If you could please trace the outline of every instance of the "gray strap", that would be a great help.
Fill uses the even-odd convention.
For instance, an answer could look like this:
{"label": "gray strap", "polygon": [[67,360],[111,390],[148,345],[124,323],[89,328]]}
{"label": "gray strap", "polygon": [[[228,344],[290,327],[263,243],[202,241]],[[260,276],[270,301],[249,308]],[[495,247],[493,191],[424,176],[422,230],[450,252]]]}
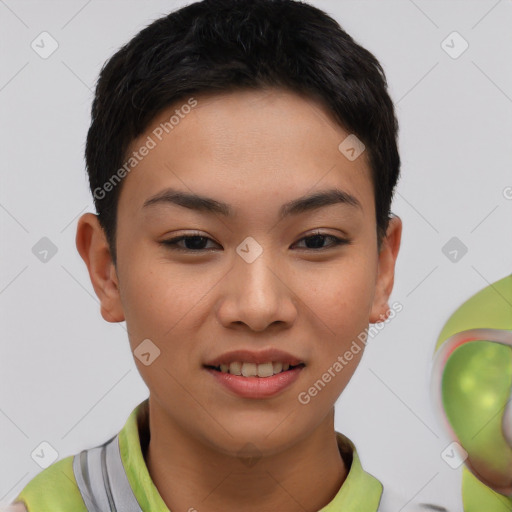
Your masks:
{"label": "gray strap", "polygon": [[136,498],[130,485],[121,459],[118,434],[110,440],[100,446],[85,450],[73,457],[73,469],[78,486],[88,512],[143,512]]}
{"label": "gray strap", "polygon": [[143,512],[134,494],[126,474],[122,461],[120,453],[119,440],[117,435],[113,441],[107,444],[106,451],[106,463],[112,491],[112,495],[118,512]]}
{"label": "gray strap", "polygon": [[103,446],[81,451],[83,452],[74,456],[73,463],[73,469],[78,486],[85,504],[89,512],[105,512],[109,510],[109,505],[102,478],[100,454]]}

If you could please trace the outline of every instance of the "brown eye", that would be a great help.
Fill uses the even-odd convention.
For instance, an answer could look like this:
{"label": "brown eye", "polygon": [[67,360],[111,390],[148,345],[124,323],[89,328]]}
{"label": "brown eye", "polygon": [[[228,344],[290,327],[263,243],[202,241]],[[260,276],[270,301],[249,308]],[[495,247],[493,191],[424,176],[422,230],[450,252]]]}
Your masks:
{"label": "brown eye", "polygon": [[[209,238],[201,235],[189,235],[187,236],[181,236],[177,237],[167,240],[162,241],[161,243],[170,248],[174,250],[177,250],[193,252],[201,252],[205,250],[205,244],[209,241],[214,241]],[[183,240],[185,247],[178,245]]]}
{"label": "brown eye", "polygon": [[[317,233],[303,238],[299,241],[305,240],[308,241],[306,249],[310,250],[318,249],[322,250],[332,248],[337,246],[351,243],[350,240],[337,237],[336,236],[324,233]],[[331,239],[332,242],[328,246],[324,246],[325,239]]]}

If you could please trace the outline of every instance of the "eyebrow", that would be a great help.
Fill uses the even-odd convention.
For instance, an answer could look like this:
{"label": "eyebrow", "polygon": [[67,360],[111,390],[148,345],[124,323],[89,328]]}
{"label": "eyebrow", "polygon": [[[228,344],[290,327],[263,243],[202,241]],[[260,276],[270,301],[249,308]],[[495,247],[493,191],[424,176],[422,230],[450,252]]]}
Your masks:
{"label": "eyebrow", "polygon": [[[148,199],[144,203],[143,208],[154,206],[160,204],[172,204],[176,205],[200,212],[222,215],[226,217],[235,217],[234,211],[230,205],[212,198],[178,190],[171,188],[166,188]],[[347,205],[362,210],[362,206],[359,200],[351,194],[338,188],[333,188],[322,190],[312,194],[300,197],[282,205],[278,214],[279,219],[319,209],[330,205],[339,204]]]}

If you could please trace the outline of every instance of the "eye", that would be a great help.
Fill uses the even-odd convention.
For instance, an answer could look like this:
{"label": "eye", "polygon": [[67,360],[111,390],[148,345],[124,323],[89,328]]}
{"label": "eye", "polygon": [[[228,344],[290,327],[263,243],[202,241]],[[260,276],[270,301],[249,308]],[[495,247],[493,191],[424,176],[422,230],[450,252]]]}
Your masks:
{"label": "eye", "polygon": [[[198,234],[192,235],[186,235],[177,237],[167,240],[162,241],[161,243],[169,247],[173,250],[185,251],[190,252],[200,252],[204,251],[204,244],[208,241],[214,241],[207,237]],[[177,244],[183,241],[187,246],[184,247]]]}
{"label": "eye", "polygon": [[[313,234],[303,238],[299,241],[305,240],[310,242],[309,246],[305,248],[306,250],[311,249],[318,249],[323,250],[335,247],[341,245],[347,245],[351,243],[351,240],[341,238],[325,233],[320,232],[316,232]],[[324,239],[331,239],[331,244],[325,247],[322,247]]]}
{"label": "eye", "polygon": [[[192,252],[199,252],[210,251],[204,247],[208,241],[215,243],[211,238],[197,234],[191,235],[184,235],[160,242],[162,244],[173,250]],[[341,245],[347,245],[351,243],[351,240],[340,238],[326,233],[316,232],[309,236],[302,238],[299,242],[304,240],[309,242],[309,245],[303,249],[317,251],[332,248]],[[327,246],[323,246],[324,239],[330,239],[331,243]],[[181,241],[186,245],[179,245]]]}

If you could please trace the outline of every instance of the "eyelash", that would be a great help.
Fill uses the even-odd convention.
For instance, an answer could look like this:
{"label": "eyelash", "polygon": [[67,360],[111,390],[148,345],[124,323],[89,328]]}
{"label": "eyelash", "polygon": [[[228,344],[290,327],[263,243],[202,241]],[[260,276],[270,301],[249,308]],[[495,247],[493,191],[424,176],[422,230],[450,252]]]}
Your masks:
{"label": "eyelash", "polygon": [[[160,241],[160,243],[172,250],[187,252],[193,252],[197,253],[204,252],[211,252],[211,249],[190,249],[178,246],[177,243],[183,240],[187,240],[196,238],[200,238],[208,240],[212,240],[211,238],[198,234],[192,234],[190,235],[184,235],[167,240]],[[326,233],[316,232],[303,238],[298,241],[306,240],[312,238],[319,237],[329,238],[333,241],[330,246],[315,249],[311,248],[304,248],[304,250],[317,252],[322,251],[342,245],[349,245],[352,241],[348,239],[343,239]]]}

